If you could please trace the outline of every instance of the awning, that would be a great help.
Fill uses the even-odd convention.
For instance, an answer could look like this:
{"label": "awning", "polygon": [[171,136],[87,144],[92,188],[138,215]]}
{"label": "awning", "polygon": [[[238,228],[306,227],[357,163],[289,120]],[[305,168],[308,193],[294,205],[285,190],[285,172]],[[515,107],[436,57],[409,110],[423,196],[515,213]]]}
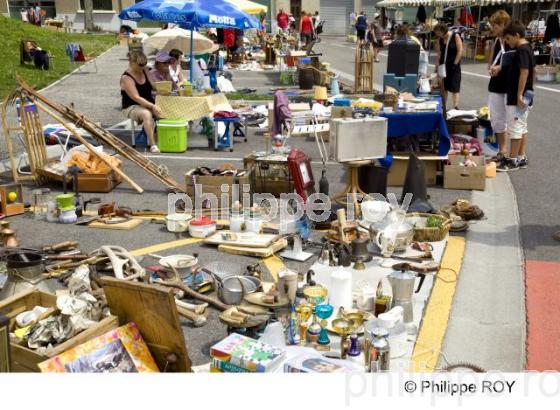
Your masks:
{"label": "awning", "polygon": [[429,6],[433,5],[434,0],[384,0],[376,4],[376,7],[393,8],[404,8],[411,7],[409,8],[418,7],[422,5]]}
{"label": "awning", "polygon": [[247,0],[226,0],[235,5],[240,9],[247,13],[252,14],[268,13],[268,7],[264,5],[254,2]]}
{"label": "awning", "polygon": [[464,6],[487,6],[505,4],[516,4],[538,2],[545,2],[549,0],[434,0],[433,3],[437,6],[459,7]]}

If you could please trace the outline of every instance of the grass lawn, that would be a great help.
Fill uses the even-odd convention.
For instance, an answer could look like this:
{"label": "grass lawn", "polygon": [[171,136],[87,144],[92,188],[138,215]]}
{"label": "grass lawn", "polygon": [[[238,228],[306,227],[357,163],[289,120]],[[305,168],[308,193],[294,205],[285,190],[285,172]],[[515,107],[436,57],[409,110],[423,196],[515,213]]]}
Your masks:
{"label": "grass lawn", "polygon": [[[77,68],[71,64],[65,50],[66,43],[77,43],[81,45],[86,53],[98,55],[116,44],[116,36],[111,34],[75,34],[54,31],[5,17],[0,15],[0,48],[2,52],[2,61],[0,65],[0,98],[4,98],[16,87],[15,76],[17,72],[30,84],[40,89],[62,77]],[[54,56],[54,63],[48,71],[40,70],[29,62],[24,66],[20,65],[19,50],[21,39],[30,39],[36,41],[40,47]]]}

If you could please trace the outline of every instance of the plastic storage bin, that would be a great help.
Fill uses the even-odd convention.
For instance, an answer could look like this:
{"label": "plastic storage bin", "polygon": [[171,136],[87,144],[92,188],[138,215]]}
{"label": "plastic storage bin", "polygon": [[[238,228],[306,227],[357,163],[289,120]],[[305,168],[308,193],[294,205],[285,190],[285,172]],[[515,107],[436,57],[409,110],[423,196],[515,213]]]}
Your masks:
{"label": "plastic storage bin", "polygon": [[157,121],[158,145],[161,152],[174,153],[185,152],[187,149],[187,132],[188,122],[183,120],[162,119],[162,120]]}

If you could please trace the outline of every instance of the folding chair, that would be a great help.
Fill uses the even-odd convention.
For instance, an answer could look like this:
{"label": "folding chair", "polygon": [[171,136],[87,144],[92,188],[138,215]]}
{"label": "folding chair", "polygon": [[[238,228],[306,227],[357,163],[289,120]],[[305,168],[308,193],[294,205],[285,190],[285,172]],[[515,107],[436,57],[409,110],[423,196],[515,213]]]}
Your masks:
{"label": "folding chair", "polygon": [[66,46],[66,52],[70,60],[73,65],[78,65],[79,72],[87,63],[93,62],[94,67],[97,74],[98,70],[95,57],[91,54],[86,54],[83,49],[81,45],[74,43],[68,43]]}

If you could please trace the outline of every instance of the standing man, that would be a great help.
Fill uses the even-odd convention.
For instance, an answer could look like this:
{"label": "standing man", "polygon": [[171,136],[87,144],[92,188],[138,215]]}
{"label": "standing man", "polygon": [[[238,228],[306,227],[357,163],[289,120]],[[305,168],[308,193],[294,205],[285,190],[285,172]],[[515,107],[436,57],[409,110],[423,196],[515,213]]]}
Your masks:
{"label": "standing man", "polygon": [[509,14],[503,10],[499,10],[491,16],[490,20],[492,32],[496,37],[492,54],[488,62],[488,69],[491,77],[488,87],[489,94],[488,103],[491,125],[498,142],[499,151],[495,159],[499,166],[507,156],[507,142],[506,103],[506,99],[508,76],[508,62],[504,57],[510,48],[503,38],[503,33],[505,28],[511,21]]}
{"label": "standing man", "polygon": [[509,70],[507,86],[507,106],[506,110],[507,132],[510,139],[510,149],[509,156],[497,167],[498,171],[506,172],[528,167],[528,161],[526,155],[526,149],[528,134],[527,122],[529,109],[533,102],[533,78],[535,65],[533,51],[525,36],[525,26],[519,22],[512,22],[504,29],[504,36],[506,41],[512,49],[516,50]]}
{"label": "standing man", "polygon": [[285,34],[287,34],[288,29],[289,25],[289,15],[281,8],[276,18],[277,20],[277,24],[280,30]]}
{"label": "standing man", "polygon": [[362,41],[365,40],[366,32],[368,28],[367,18],[365,12],[362,11],[358,17],[356,21],[355,27],[356,29],[358,41]]}

